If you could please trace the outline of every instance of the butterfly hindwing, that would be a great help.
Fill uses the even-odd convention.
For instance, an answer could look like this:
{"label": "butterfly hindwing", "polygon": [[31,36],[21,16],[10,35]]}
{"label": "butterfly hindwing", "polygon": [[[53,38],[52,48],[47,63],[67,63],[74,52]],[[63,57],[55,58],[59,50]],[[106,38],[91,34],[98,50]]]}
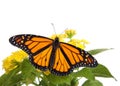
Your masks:
{"label": "butterfly hindwing", "polygon": [[35,67],[39,69],[44,71],[48,69],[50,62],[50,58],[52,50],[52,46],[49,46],[46,50],[46,47],[41,53],[40,51],[37,55],[37,53],[29,57],[30,59],[30,60]]}
{"label": "butterfly hindwing", "polygon": [[57,48],[56,52],[55,59],[52,69],[50,69],[51,72],[56,75],[61,75],[62,76],[66,75],[70,73],[70,70],[72,73],[71,66],[68,61],[65,57],[60,48]]}

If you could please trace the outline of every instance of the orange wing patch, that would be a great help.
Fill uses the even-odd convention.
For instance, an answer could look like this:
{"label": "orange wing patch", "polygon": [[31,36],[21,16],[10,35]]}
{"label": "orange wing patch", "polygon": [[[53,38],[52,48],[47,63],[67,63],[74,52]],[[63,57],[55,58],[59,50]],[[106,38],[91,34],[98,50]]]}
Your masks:
{"label": "orange wing patch", "polygon": [[70,45],[61,43],[60,46],[63,50],[69,60],[72,65],[74,65],[82,61],[83,61],[83,57],[80,55],[80,51],[78,50],[74,47]]}
{"label": "orange wing patch", "polygon": [[37,64],[39,66],[48,67],[49,66],[49,62],[52,50],[52,46],[50,46],[50,47],[46,49],[40,53],[34,56],[33,58],[33,62]]}
{"label": "orange wing patch", "polygon": [[34,41],[45,42],[51,42],[51,40],[43,37],[34,37],[30,40]]}
{"label": "orange wing patch", "polygon": [[60,46],[63,46],[71,51],[76,53],[80,53],[79,50],[68,44],[62,43],[61,42]]}
{"label": "orange wing patch", "polygon": [[56,52],[55,61],[53,67],[54,70],[61,72],[67,72],[70,68],[70,66],[64,56],[60,49],[61,48],[57,48]]}
{"label": "orange wing patch", "polygon": [[49,39],[43,38],[34,37],[32,38],[24,43],[26,44],[24,45],[28,46],[28,48],[32,51],[30,52],[34,53],[48,45],[52,43],[53,42]]}

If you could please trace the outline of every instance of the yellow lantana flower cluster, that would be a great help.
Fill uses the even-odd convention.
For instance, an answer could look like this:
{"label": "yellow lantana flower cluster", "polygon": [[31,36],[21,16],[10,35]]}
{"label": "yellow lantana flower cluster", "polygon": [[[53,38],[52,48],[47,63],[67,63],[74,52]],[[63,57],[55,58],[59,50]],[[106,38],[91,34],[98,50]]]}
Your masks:
{"label": "yellow lantana flower cluster", "polygon": [[78,47],[82,49],[85,49],[86,46],[85,45],[90,43],[86,40],[84,39],[78,40],[80,39],[71,39],[68,43]]}
{"label": "yellow lantana flower cluster", "polygon": [[9,56],[3,60],[3,68],[6,72],[7,73],[17,67],[18,66],[14,63],[19,62],[20,63],[21,62],[26,58],[28,58],[28,54],[21,50],[14,52]]}
{"label": "yellow lantana flower cluster", "polygon": [[76,31],[73,29],[67,29],[66,28],[65,33],[67,36],[67,38],[71,39],[75,34],[76,36]]}

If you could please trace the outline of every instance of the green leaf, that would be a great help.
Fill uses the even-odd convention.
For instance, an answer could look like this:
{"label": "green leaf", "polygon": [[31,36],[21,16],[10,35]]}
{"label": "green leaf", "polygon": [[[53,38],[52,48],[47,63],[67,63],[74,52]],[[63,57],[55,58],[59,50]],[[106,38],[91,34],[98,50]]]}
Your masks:
{"label": "green leaf", "polygon": [[86,80],[83,84],[82,86],[103,86],[103,85],[100,81],[96,80]]}
{"label": "green leaf", "polygon": [[41,86],[48,86],[48,82],[46,80],[42,79],[39,84]]}
{"label": "green leaf", "polygon": [[21,85],[21,81],[22,79],[20,74],[16,74],[18,75],[14,75],[10,81],[9,86],[20,86]]}
{"label": "green leaf", "polygon": [[95,68],[91,68],[92,73],[96,76],[99,77],[103,77],[114,78],[108,69],[104,66],[100,64],[96,67]]}
{"label": "green leaf", "polygon": [[65,84],[70,85],[71,84],[72,76],[71,75],[65,76],[57,76],[52,74],[48,74],[50,75],[46,76],[48,82],[49,82],[57,86],[57,85],[61,84]]}
{"label": "green leaf", "polygon": [[78,86],[79,84],[79,79],[77,78],[73,78],[71,82],[71,86]]}
{"label": "green leaf", "polygon": [[0,85],[4,86],[3,85],[5,80],[6,82],[7,78],[7,74],[3,74],[0,78]]}
{"label": "green leaf", "polygon": [[108,48],[110,49],[106,48],[103,48],[99,49],[95,49],[87,51],[92,55],[95,55],[102,52],[113,49],[114,48]]}
{"label": "green leaf", "polygon": [[24,60],[21,64],[21,71],[22,79],[25,84],[29,84],[34,82],[36,76],[35,71],[36,73],[36,70],[32,65],[28,59],[24,59]]}
{"label": "green leaf", "polygon": [[92,69],[85,67],[87,68],[84,68],[80,70],[77,72],[72,73],[74,77],[84,77],[88,79],[93,80],[95,79],[95,77],[91,70]]}
{"label": "green leaf", "polygon": [[17,84],[21,84],[19,83],[21,79],[21,78],[18,74],[19,70],[20,70],[18,66],[17,68],[16,68],[12,70],[8,73],[6,75],[6,73],[1,76],[0,79],[0,86],[15,86]]}

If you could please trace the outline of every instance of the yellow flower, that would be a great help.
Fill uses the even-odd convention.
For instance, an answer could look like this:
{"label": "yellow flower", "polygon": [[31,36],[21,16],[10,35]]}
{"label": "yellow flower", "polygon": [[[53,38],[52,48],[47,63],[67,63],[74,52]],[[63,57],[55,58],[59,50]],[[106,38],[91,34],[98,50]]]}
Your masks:
{"label": "yellow flower", "polygon": [[76,31],[72,29],[67,29],[66,28],[65,33],[67,36],[67,37],[71,39],[76,33]]}
{"label": "yellow flower", "polygon": [[46,75],[49,75],[51,72],[48,70],[44,71],[45,76]]}
{"label": "yellow flower", "polygon": [[13,52],[12,55],[9,56],[3,60],[3,68],[6,72],[7,73],[17,67],[18,66],[14,63],[16,62],[21,62],[26,58],[28,57],[27,53],[23,52],[25,51],[20,50],[19,51]]}
{"label": "yellow flower", "polygon": [[64,39],[68,36],[65,34],[55,34],[53,35],[49,38],[55,39],[57,36],[61,42],[64,42]]}
{"label": "yellow flower", "polygon": [[5,73],[7,73],[17,67],[14,62],[14,61],[11,57],[7,57],[7,58],[3,60],[3,65],[2,65],[4,70],[7,72]]}
{"label": "yellow flower", "polygon": [[11,56],[13,58],[14,58],[16,62],[21,62],[26,58],[28,58],[28,54],[22,50],[18,50],[20,51],[13,52]]}
{"label": "yellow flower", "polygon": [[68,43],[78,47],[82,49],[85,49],[85,45],[89,43],[88,41],[84,39],[80,40],[76,39],[71,39]]}

